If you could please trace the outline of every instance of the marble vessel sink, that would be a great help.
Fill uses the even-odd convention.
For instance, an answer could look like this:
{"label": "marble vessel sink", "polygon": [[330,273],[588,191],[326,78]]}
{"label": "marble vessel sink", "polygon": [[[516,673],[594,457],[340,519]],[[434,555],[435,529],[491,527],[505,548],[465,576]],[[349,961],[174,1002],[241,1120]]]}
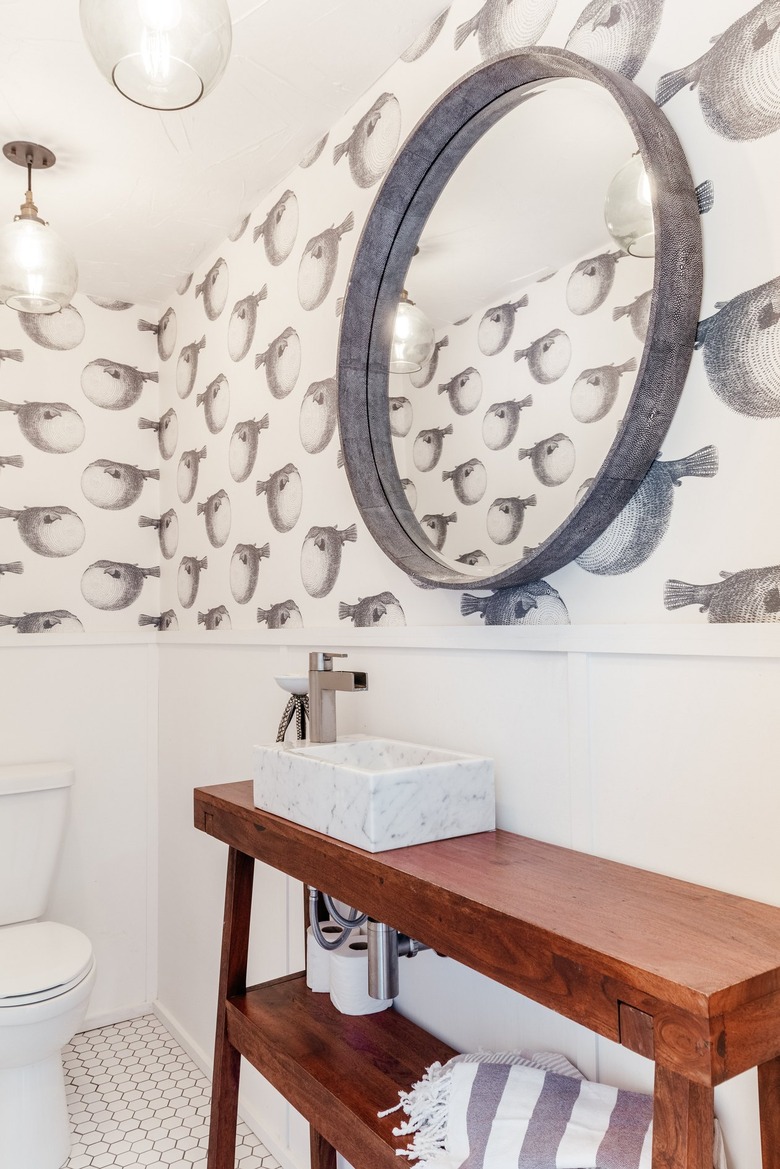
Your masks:
{"label": "marble vessel sink", "polygon": [[377,737],[348,735],[330,744],[280,744],[253,747],[254,802],[257,807],[347,843],[375,852],[493,829],[495,825],[493,764],[491,759]]}

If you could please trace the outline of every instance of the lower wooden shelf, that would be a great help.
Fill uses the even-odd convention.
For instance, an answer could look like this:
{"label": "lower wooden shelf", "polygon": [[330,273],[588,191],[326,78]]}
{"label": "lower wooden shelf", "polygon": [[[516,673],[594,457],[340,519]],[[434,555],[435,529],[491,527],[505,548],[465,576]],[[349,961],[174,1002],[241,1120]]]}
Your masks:
{"label": "lower wooden shelf", "polygon": [[449,1060],[455,1051],[392,1009],[369,1016],[344,1016],[333,1007],[327,994],[314,993],[306,987],[303,972],[253,987],[227,1001],[227,1040],[304,1116],[318,1133],[354,1165],[399,1166],[396,1150],[409,1144],[409,1137],[395,1138],[391,1132],[403,1115],[397,1112],[380,1120],[377,1113],[398,1103],[398,1090],[408,1090],[432,1062]]}

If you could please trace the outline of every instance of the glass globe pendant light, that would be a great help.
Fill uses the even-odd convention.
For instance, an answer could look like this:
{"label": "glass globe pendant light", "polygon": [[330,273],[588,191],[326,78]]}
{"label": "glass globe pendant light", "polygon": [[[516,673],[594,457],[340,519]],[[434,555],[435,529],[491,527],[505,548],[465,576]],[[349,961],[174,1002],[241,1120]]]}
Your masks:
{"label": "glass globe pendant light", "polygon": [[53,153],[44,147],[32,143],[16,141],[7,144],[2,148],[6,158],[28,169],[27,191],[18,215],[0,230],[0,301],[13,309],[29,313],[54,313],[68,305],[77,289],[78,272],[75,259],[58,234],[40,217],[32,195],[32,169],[50,169],[56,161]]}
{"label": "glass globe pendant light", "polygon": [[408,297],[407,291],[403,289],[395,318],[389,365],[390,373],[413,373],[419,371],[432,355],[435,343],[434,329],[423,312]]}
{"label": "glass globe pendant light", "polygon": [[232,29],[227,0],[80,0],[80,19],[86,42],[101,72],[128,99],[141,106],[163,111],[184,109],[198,102],[214,88],[225,70],[231,51]]}
{"label": "glass globe pendant light", "polygon": [[608,230],[615,241],[631,255],[646,258],[654,257],[655,243],[651,182],[640,155],[636,153],[616,174],[609,186],[605,203],[605,219]]}

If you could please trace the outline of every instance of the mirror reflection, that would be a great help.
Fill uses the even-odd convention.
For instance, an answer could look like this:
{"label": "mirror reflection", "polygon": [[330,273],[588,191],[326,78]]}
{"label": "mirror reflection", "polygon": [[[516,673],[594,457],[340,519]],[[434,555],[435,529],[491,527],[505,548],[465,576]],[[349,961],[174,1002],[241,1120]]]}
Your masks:
{"label": "mirror reflection", "polygon": [[[636,155],[637,145],[619,106],[601,85],[563,77],[528,87],[519,104],[490,128],[460,163],[429,216],[404,282],[406,295],[434,331],[428,357],[418,370],[389,374],[389,422],[397,471],[416,521],[405,521],[415,542],[462,571],[483,575],[486,568],[514,564],[547,540],[568,517],[605,460],[627,409],[643,354],[653,281],[653,259],[633,255],[611,237],[605,222],[605,203],[614,179]],[[648,251],[647,231],[640,226],[641,251]]]}

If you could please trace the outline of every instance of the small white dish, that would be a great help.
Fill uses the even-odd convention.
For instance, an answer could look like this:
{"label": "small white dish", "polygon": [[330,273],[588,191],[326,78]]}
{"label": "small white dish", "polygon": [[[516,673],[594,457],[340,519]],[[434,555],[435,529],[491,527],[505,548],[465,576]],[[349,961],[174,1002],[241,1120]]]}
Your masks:
{"label": "small white dish", "polygon": [[308,694],[309,683],[308,682],[308,675],[281,675],[275,677],[275,680],[280,687],[291,694],[300,696]]}

